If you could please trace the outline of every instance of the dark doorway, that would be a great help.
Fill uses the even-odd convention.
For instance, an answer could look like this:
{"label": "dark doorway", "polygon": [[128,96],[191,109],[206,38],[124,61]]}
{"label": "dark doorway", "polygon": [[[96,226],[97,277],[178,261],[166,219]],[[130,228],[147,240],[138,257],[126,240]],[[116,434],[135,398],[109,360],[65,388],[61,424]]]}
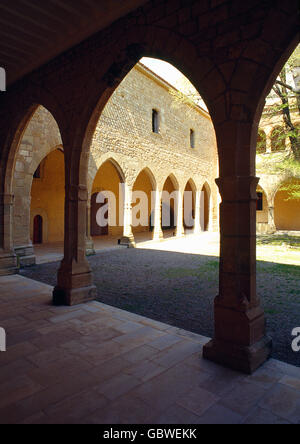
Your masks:
{"label": "dark doorway", "polygon": [[[103,203],[97,203],[96,200],[99,193],[94,193],[91,198],[91,236],[99,236],[108,235],[108,223],[104,226],[99,226],[96,218],[98,210],[108,203],[108,201],[106,198]],[[108,216],[108,210],[107,210],[104,216],[106,219]]]}
{"label": "dark doorway", "polygon": [[36,244],[42,244],[43,240],[43,220],[41,216],[40,215],[36,215],[34,218],[33,225],[33,243]]}

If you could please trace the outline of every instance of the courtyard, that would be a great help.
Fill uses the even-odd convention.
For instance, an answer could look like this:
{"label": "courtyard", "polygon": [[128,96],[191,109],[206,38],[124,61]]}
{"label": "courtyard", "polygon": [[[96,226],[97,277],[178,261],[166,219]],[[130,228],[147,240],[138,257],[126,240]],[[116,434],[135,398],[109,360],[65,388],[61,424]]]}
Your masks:
{"label": "courtyard", "polygon": [[[88,258],[94,274],[94,281],[98,290],[98,300],[102,303],[165,323],[174,327],[209,337],[213,337],[213,301],[218,292],[219,242],[217,233],[203,233],[197,237],[192,235],[179,239],[172,238],[159,242],[150,242],[141,238],[136,249],[113,246],[113,242],[103,241],[103,252],[99,241],[96,255]],[[300,356],[291,349],[292,338],[291,331],[299,325],[300,299],[299,291],[300,283],[300,236],[284,234],[269,236],[258,236],[257,287],[267,319],[267,334],[273,338],[273,358],[295,365],[300,367]],[[54,286],[59,263],[58,261],[34,266],[21,271],[23,276]]]}

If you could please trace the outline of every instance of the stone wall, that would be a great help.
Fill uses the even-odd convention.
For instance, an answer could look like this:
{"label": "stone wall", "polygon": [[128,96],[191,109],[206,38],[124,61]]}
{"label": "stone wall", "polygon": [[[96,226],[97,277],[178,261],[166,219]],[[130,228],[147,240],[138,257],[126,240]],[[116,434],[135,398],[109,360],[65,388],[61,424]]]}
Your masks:
{"label": "stone wall", "polygon": [[[174,94],[170,94],[171,86],[139,63],[133,68],[113,94],[102,112],[95,131],[90,153],[88,174],[89,196],[98,191],[111,188],[107,182],[109,178],[101,174],[101,167],[107,160],[111,160],[119,172],[120,177],[131,187],[136,187],[136,181],[140,173],[146,168],[152,180],[153,191],[157,190],[161,191],[167,178],[172,174],[178,184],[179,191],[183,192],[188,181],[192,179],[197,191],[201,191],[204,184],[208,186],[211,194],[210,211],[210,229],[216,230],[218,226],[218,192],[214,181],[217,175],[217,152],[215,134],[209,114],[198,106],[174,100]],[[44,215],[43,219],[47,222],[47,232],[44,236],[44,241],[62,241],[63,225],[61,218],[57,218],[54,211],[49,211],[49,195],[43,204],[37,195],[45,196],[45,179],[33,179],[33,174],[41,162],[62,144],[58,126],[51,113],[42,107],[38,107],[31,119],[24,133],[18,150],[13,182],[14,204],[14,218],[13,237],[15,249],[24,265],[33,262],[32,235],[33,217],[37,214],[37,210]],[[152,133],[152,109],[159,111],[159,134]],[[51,189],[61,182],[61,177],[57,178],[52,167],[53,178],[47,176],[47,188]],[[195,148],[190,147],[190,129],[195,133]],[[109,228],[110,234],[120,235],[120,229]],[[52,203],[64,197],[61,189],[59,195],[54,197]],[[33,193],[33,200],[31,203],[31,189]],[[64,213],[59,209],[59,215]]]}
{"label": "stone wall", "polygon": [[[116,90],[105,107],[97,126],[93,139],[89,164],[89,176],[88,187],[91,192],[95,176],[101,165],[109,159],[113,159],[120,167],[128,183],[132,186],[141,171],[146,167],[150,170],[155,180],[158,189],[162,190],[165,181],[170,174],[174,175],[179,184],[179,189],[183,191],[189,179],[192,179],[200,191],[206,181],[212,192],[211,228],[216,230],[218,225],[217,206],[217,188],[214,181],[217,176],[217,150],[214,129],[208,113],[201,108],[174,101],[174,96],[168,91],[173,88],[142,65],[136,65]],[[159,111],[160,129],[158,134],[152,132],[152,109]],[[195,148],[190,147],[190,129],[195,131]]]}

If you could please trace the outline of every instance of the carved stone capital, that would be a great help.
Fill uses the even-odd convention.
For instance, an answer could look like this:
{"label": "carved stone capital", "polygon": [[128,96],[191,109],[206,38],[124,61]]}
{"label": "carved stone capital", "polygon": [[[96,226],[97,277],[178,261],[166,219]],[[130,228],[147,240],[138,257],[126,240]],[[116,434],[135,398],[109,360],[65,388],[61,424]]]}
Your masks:
{"label": "carved stone capital", "polygon": [[222,197],[222,202],[243,202],[252,200],[257,201],[257,195],[256,191],[259,180],[259,178],[252,176],[234,176],[232,177],[228,177],[220,178],[216,179],[216,184],[218,185],[220,193]]}
{"label": "carved stone capital", "polygon": [[88,199],[88,191],[86,186],[84,185],[71,185],[70,188],[69,200],[76,202],[77,201],[87,201]]}

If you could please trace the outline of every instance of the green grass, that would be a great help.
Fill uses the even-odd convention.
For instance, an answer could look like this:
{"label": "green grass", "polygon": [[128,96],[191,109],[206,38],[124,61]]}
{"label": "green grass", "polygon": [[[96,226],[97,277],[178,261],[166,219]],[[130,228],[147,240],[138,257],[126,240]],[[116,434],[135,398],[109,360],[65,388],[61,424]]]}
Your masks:
{"label": "green grass", "polygon": [[277,235],[276,235],[259,235],[257,238],[257,245],[262,245],[262,246],[266,245],[271,246],[281,246],[291,248],[296,250],[300,249],[300,236]]}
{"label": "green grass", "polygon": [[218,271],[219,265],[219,260],[212,260],[203,264],[197,268],[183,268],[173,267],[162,271],[161,274],[164,277],[170,279],[175,279],[187,277],[191,277],[204,278],[207,280],[211,280],[215,276]]}
{"label": "green grass", "polygon": [[300,277],[300,267],[295,265],[279,264],[275,263],[273,264],[261,262],[259,261],[257,264],[257,272],[260,273],[265,273],[277,275],[280,275],[286,278],[286,279],[289,278],[293,280],[294,278],[299,279]]}

